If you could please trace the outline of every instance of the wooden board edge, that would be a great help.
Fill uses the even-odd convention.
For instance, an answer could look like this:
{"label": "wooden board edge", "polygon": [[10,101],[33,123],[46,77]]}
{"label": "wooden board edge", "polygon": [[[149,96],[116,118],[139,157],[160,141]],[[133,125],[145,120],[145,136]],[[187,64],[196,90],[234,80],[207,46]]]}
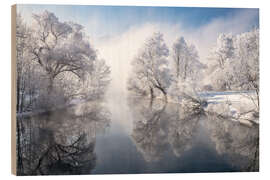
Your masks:
{"label": "wooden board edge", "polygon": [[17,159],[16,156],[16,18],[17,10],[16,5],[12,5],[11,8],[11,172],[13,175],[17,175],[16,160]]}

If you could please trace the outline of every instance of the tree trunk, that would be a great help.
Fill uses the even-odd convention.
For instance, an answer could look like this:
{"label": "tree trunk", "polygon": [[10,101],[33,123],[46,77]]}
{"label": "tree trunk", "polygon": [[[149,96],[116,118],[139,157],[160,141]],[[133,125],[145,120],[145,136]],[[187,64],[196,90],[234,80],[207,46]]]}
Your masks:
{"label": "tree trunk", "polygon": [[152,108],[154,97],[154,92],[152,87],[150,86],[149,85],[150,93],[150,102],[149,107]]}

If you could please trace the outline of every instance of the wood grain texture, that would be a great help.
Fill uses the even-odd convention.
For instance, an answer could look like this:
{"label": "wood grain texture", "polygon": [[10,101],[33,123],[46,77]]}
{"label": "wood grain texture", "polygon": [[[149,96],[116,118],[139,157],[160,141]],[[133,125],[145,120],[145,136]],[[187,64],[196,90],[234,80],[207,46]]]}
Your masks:
{"label": "wood grain texture", "polygon": [[11,95],[11,170],[12,174],[16,175],[16,5],[12,5],[11,8],[11,92],[12,90]]}

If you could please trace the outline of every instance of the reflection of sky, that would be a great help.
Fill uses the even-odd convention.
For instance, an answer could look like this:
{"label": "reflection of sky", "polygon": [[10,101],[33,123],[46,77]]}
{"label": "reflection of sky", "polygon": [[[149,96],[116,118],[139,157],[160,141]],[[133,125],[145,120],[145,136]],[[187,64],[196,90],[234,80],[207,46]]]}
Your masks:
{"label": "reflection of sky", "polygon": [[242,12],[256,14],[252,24],[253,25],[258,26],[258,9],[249,9],[227,8],[204,8],[158,7],[120,6],[105,6],[63,5],[19,5],[19,11],[25,16],[29,18],[31,17],[31,13],[37,13],[46,10],[54,12],[59,19],[63,21],[74,21],[83,24],[91,34],[101,36],[101,35],[105,36],[121,33],[125,31],[133,25],[141,25],[145,23],[161,23],[176,24],[180,23],[187,28],[197,28],[210,22],[216,18],[227,18],[232,17],[236,14]]}
{"label": "reflection of sky", "polygon": [[[135,101],[130,101],[129,107],[131,112],[126,112],[124,108],[115,106],[114,111],[121,111],[123,114],[130,113],[133,119],[133,126],[131,134],[122,133],[125,127],[121,127],[113,128],[111,133],[104,136],[98,136],[96,143],[97,165],[93,172],[98,174],[102,173],[140,173],[181,172],[215,172],[246,171],[250,165],[256,167],[257,160],[253,158],[257,147],[258,127],[248,127],[227,119],[220,120],[215,116],[210,115],[206,116],[185,111],[180,106],[180,111],[179,116],[175,116],[179,110],[179,105],[168,103],[165,109],[162,110],[163,103],[156,100],[151,108],[147,100],[138,100],[137,97]],[[119,114],[117,118],[121,119],[123,117]],[[115,116],[112,120],[114,123]]]}

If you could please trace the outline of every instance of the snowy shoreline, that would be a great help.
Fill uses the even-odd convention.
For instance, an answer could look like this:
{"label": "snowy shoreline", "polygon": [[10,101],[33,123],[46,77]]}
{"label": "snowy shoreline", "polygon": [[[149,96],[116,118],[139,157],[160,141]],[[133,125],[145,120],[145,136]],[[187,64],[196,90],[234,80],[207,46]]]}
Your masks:
{"label": "snowy shoreline", "polygon": [[40,110],[25,112],[20,113],[16,113],[16,116],[17,118],[24,117],[34,116],[44,114],[55,111],[60,110],[65,108],[69,108],[77,105],[91,101],[92,100],[86,100],[76,99],[65,105],[55,107],[52,109]]}
{"label": "snowy shoreline", "polygon": [[[254,124],[259,125],[259,114],[257,104],[256,91],[226,91],[222,92],[214,91],[208,91],[206,92],[202,92],[198,93],[198,97],[202,101],[207,102],[207,105],[203,108],[205,112],[211,115],[217,115],[217,116],[239,122],[242,124],[250,126]],[[174,97],[168,96],[168,102],[171,103],[182,104],[176,101]],[[158,97],[156,98],[162,100],[162,97]],[[186,103],[182,102],[184,104]]]}
{"label": "snowy shoreline", "polygon": [[[237,121],[243,124],[250,126],[254,124],[259,124],[259,118],[254,116],[255,113],[257,113],[254,109],[256,108],[253,101],[249,99],[255,96],[255,91],[237,91],[215,92],[211,92],[202,92],[198,93],[201,100],[206,101],[207,105],[203,108],[205,112],[211,115],[216,115],[220,117],[230,119],[234,121]],[[17,118],[24,117],[39,115],[47,113],[52,111],[56,111],[64,108],[68,108],[88,101],[90,100],[75,100],[66,105],[62,106],[55,107],[54,109],[44,110],[39,110],[32,112],[25,112],[17,114]],[[168,103],[181,104],[175,100],[175,98],[168,96]],[[156,99],[163,101],[163,97],[156,97]],[[142,97],[145,98],[147,97]]]}

